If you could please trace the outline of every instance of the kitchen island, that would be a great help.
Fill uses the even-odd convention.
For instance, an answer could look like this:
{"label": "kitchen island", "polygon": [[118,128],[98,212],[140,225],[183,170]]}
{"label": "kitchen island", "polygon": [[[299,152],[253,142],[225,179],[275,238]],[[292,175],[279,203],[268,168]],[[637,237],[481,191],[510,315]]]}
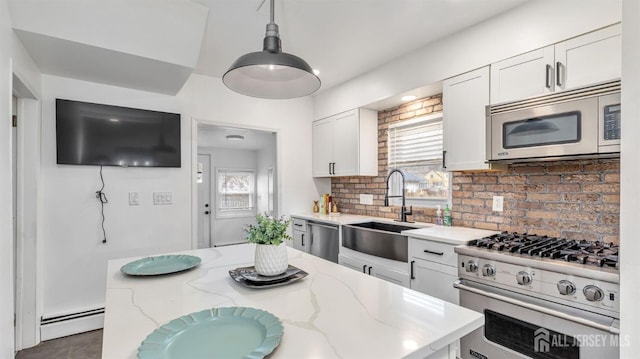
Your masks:
{"label": "kitchen island", "polygon": [[484,320],[481,314],[353,270],[290,248],[288,250],[290,264],[310,273],[307,277],[285,286],[263,289],[248,289],[233,281],[227,272],[232,269],[252,265],[255,245],[243,244],[182,252],[200,257],[203,263],[191,270],[167,275],[144,277],[132,277],[120,273],[120,267],[136,258],[112,260],[108,266],[105,315],[102,358],[107,359],[135,358],[140,344],[152,331],[171,320],[190,313],[216,307],[244,306],[265,310],[280,318],[284,327],[284,337],[269,358],[455,358],[455,343],[457,339],[482,326]]}

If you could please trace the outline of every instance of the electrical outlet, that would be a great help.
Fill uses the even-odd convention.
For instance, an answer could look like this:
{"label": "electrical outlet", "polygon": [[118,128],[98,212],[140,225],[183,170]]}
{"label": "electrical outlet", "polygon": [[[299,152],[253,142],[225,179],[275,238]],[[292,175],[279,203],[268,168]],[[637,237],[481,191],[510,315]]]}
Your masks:
{"label": "electrical outlet", "polygon": [[369,205],[373,205],[373,195],[371,194],[360,194],[360,204]]}
{"label": "electrical outlet", "polygon": [[503,196],[493,196],[492,207],[492,209],[493,211],[502,212],[503,210],[504,199]]}
{"label": "electrical outlet", "polygon": [[139,205],[140,203],[139,193],[137,192],[129,192],[129,205]]}

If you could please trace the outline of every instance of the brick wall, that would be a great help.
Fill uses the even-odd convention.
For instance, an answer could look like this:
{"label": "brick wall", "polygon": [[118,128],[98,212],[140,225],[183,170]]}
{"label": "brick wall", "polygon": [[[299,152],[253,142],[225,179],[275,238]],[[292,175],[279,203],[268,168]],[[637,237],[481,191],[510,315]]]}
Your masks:
{"label": "brick wall", "polygon": [[[454,225],[495,230],[525,232],[574,239],[601,240],[618,243],[619,223],[619,204],[620,182],[619,159],[609,159],[535,163],[510,165],[507,172],[454,172],[452,180],[452,220]],[[495,194],[504,196],[504,212],[492,212],[492,198]]]}
{"label": "brick wall", "polygon": [[[620,178],[619,159],[585,160],[513,164],[504,172],[452,172],[452,225],[506,231],[525,232],[573,239],[604,240],[618,243]],[[441,95],[435,95],[378,112],[378,176],[372,177],[359,176],[332,178],[332,197],[338,201],[340,212],[398,219],[400,207],[383,207],[387,169],[387,145],[388,127],[390,123],[442,110]],[[435,223],[435,208],[414,208],[414,214],[408,220]],[[492,198],[495,194],[504,196],[504,212],[492,212]],[[359,194],[374,194],[374,205],[359,205]]]}

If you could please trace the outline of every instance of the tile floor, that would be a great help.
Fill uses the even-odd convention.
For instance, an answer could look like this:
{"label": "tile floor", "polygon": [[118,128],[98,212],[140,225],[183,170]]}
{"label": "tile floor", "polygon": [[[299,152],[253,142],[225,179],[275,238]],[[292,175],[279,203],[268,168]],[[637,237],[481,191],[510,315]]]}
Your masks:
{"label": "tile floor", "polygon": [[102,341],[103,329],[93,331],[56,339],[45,341],[34,347],[22,350],[17,353],[15,359],[100,359],[102,350]]}

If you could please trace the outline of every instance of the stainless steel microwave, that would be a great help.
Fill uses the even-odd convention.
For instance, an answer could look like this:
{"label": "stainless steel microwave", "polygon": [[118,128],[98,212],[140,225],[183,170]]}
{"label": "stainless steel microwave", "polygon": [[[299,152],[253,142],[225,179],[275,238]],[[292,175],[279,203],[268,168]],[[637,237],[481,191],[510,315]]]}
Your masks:
{"label": "stainless steel microwave", "polygon": [[619,156],[620,148],[620,123],[621,119],[620,92],[620,80],[569,91],[532,98],[526,100],[487,106],[486,134],[487,138],[487,162],[518,162],[542,160]]}

